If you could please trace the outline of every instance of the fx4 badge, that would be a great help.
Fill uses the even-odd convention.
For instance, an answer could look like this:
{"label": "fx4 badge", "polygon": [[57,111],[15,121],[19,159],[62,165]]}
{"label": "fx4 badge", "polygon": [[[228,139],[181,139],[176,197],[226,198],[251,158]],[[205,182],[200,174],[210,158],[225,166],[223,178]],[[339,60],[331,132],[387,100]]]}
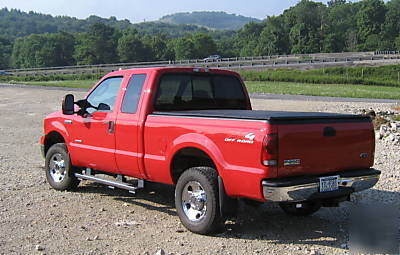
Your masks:
{"label": "fx4 badge", "polygon": [[229,137],[231,138],[225,138],[225,140],[223,141],[228,142],[233,143],[233,142],[245,144],[254,144],[254,140],[256,137],[257,136],[253,133],[249,133],[244,136],[245,139],[240,139]]}

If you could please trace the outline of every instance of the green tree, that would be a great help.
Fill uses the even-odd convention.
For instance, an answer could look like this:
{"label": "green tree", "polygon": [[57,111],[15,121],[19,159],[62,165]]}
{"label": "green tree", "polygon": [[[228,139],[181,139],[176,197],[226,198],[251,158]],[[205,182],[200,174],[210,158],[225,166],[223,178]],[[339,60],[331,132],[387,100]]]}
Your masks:
{"label": "green tree", "polygon": [[12,63],[12,66],[19,68],[45,67],[75,65],[75,62],[73,56],[75,40],[73,35],[65,32],[61,32],[56,34],[51,34],[31,35],[26,37],[18,38],[15,42],[11,59]]}
{"label": "green tree", "polygon": [[10,67],[10,56],[11,58],[13,44],[12,43],[8,38],[1,36],[0,37],[0,69],[6,69]]}
{"label": "green tree", "polygon": [[175,58],[175,53],[174,48],[169,41],[170,41],[165,34],[158,34],[158,35],[152,36],[148,36],[144,37],[144,43],[151,51],[152,59],[150,60],[154,61],[169,60],[174,60]]}
{"label": "green tree", "polygon": [[395,46],[398,51],[400,51],[400,34],[395,40]]}
{"label": "green tree", "polygon": [[138,62],[150,60],[152,59],[150,49],[144,45],[137,31],[133,30],[134,31],[129,31],[124,34],[118,41],[117,52],[118,52],[119,60],[122,62]]}
{"label": "green tree", "polygon": [[195,46],[193,42],[191,37],[185,37],[183,38],[177,39],[175,45],[175,58],[178,60],[182,60],[191,59],[195,58],[196,54],[195,50]]}
{"label": "green tree", "polygon": [[215,54],[217,50],[217,47],[214,41],[211,37],[212,36],[202,33],[197,33],[192,36],[192,40],[194,47],[194,58],[204,58],[211,55]]}
{"label": "green tree", "polygon": [[381,0],[363,0],[361,3],[361,7],[356,16],[357,23],[358,29],[358,36],[361,42],[361,43],[365,43],[368,37],[373,34],[378,35],[381,31],[381,27],[385,20],[386,8],[384,2]]}
{"label": "green tree", "polygon": [[348,50],[346,42],[352,39],[356,40],[351,42],[351,48],[357,48],[358,42],[357,37],[349,37],[349,34],[353,34],[349,31],[357,30],[355,16],[358,11],[358,5],[351,3],[347,3],[343,1],[338,0],[330,4],[327,13],[326,21],[327,27],[324,39],[323,46],[323,52],[340,52]]}
{"label": "green tree", "polygon": [[285,54],[289,51],[288,47],[288,43],[287,32],[284,26],[282,17],[268,17],[264,24],[266,24],[260,35],[259,41],[255,50],[256,55],[270,55]]}
{"label": "green tree", "polygon": [[120,36],[120,33],[112,27],[101,23],[95,23],[90,27],[88,32],[83,34],[78,37],[78,42],[75,49],[75,57],[79,65],[80,64],[95,64],[114,63],[118,61],[117,48],[117,43]]}
{"label": "green tree", "polygon": [[258,44],[259,37],[263,29],[265,24],[263,23],[259,23],[251,22],[247,24],[242,28],[242,29],[238,31],[236,46],[234,46],[238,49],[240,56],[252,56],[256,55],[256,54],[255,50]]}
{"label": "green tree", "polygon": [[307,0],[302,0],[295,6],[284,12],[284,14],[289,33],[289,40],[291,47],[291,53],[309,53],[320,52],[323,47],[323,39],[326,26],[325,22],[326,12],[326,6],[322,4]]}
{"label": "green tree", "polygon": [[382,38],[386,46],[385,47],[386,50],[391,50],[395,46],[394,43],[396,36],[400,34],[400,0],[392,0],[388,2],[387,2],[386,6],[387,10],[384,23],[382,26],[381,38]]}
{"label": "green tree", "polygon": [[346,0],[331,0],[327,2],[328,6],[329,7],[333,7],[341,5],[346,3]]}

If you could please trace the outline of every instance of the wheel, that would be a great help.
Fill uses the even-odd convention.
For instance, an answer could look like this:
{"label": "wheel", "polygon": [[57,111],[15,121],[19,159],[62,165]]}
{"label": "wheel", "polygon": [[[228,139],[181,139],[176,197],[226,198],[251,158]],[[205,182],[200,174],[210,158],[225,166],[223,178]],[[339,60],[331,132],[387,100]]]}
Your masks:
{"label": "wheel", "polygon": [[280,203],[279,205],[284,212],[290,215],[297,216],[306,216],[311,215],[317,211],[321,208],[321,203],[316,201],[309,201],[307,202],[300,202]]}
{"label": "wheel", "polygon": [[46,177],[48,182],[52,188],[62,191],[67,190],[74,190],[79,184],[79,180],[74,176],[75,170],[71,163],[67,147],[64,143],[57,143],[50,147],[46,155],[45,163]]}
{"label": "wheel", "polygon": [[217,173],[213,168],[205,167],[195,167],[187,170],[181,175],[177,183],[175,191],[175,203],[177,212],[183,225],[189,230],[195,233],[202,234],[208,234],[216,231],[223,225],[224,221],[223,217],[220,216],[218,190],[218,178]]}

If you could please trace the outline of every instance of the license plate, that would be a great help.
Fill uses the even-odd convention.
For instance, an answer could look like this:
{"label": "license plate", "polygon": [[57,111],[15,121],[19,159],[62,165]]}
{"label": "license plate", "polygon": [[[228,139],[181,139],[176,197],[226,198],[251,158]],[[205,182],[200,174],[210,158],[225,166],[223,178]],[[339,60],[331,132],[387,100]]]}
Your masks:
{"label": "license plate", "polygon": [[326,192],[335,191],[339,189],[338,184],[338,180],[339,176],[331,176],[327,177],[323,177],[318,180],[320,180],[319,191],[322,192]]}

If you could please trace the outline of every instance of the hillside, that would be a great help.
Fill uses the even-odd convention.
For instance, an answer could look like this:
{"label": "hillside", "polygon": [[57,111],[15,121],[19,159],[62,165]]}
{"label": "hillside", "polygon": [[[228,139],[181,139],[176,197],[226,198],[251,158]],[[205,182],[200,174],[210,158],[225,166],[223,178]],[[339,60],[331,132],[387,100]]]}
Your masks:
{"label": "hillside", "polygon": [[163,17],[158,21],[162,22],[174,24],[191,24],[206,27],[211,29],[224,30],[236,30],[242,28],[246,24],[252,22],[260,22],[262,21],[257,19],[234,14],[230,14],[223,12],[189,12],[187,13],[179,13],[168,15]]}
{"label": "hillside", "polygon": [[208,30],[195,25],[175,24],[170,23],[152,22],[133,24],[128,20],[118,20],[114,17],[106,18],[102,18],[94,15],[84,19],[78,19],[73,17],[63,16],[53,16],[30,11],[29,13],[18,10],[4,8],[0,10],[0,26],[1,36],[14,39],[18,37],[28,36],[32,34],[55,33],[62,31],[73,33],[78,32],[87,32],[90,26],[96,23],[102,23],[113,27],[120,30],[124,30],[130,28],[135,28],[140,32],[148,34],[156,34],[160,33],[167,34],[171,37],[176,38],[188,33],[197,32],[204,32]]}

